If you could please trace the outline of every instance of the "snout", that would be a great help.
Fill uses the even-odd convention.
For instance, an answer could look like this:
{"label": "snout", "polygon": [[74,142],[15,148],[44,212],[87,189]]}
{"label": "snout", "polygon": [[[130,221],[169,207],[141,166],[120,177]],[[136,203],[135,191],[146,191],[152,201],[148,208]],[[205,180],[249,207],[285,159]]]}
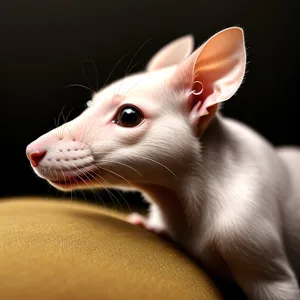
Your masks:
{"label": "snout", "polygon": [[74,140],[60,139],[62,140],[52,141],[49,143],[42,142],[37,140],[28,145],[26,149],[26,154],[33,168],[46,168],[57,169],[61,170],[66,169],[79,168],[88,163],[92,162],[92,155],[91,151],[87,145],[79,141]]}
{"label": "snout", "polygon": [[40,177],[44,178],[50,182],[61,183],[69,182],[72,180],[78,180],[81,176],[85,176],[89,172],[95,169],[94,160],[91,149],[87,144],[73,137],[59,137],[54,130],[46,134],[29,144],[26,148],[26,155],[33,169]]}

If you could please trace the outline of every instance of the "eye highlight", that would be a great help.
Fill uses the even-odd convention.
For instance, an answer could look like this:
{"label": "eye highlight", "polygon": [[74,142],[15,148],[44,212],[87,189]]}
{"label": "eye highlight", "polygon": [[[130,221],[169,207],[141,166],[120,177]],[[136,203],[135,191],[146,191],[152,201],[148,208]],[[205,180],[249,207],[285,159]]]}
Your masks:
{"label": "eye highlight", "polygon": [[140,110],[137,108],[133,106],[128,105],[123,107],[119,110],[116,120],[114,122],[120,126],[125,127],[134,127],[138,125],[142,122],[143,118],[143,116]]}

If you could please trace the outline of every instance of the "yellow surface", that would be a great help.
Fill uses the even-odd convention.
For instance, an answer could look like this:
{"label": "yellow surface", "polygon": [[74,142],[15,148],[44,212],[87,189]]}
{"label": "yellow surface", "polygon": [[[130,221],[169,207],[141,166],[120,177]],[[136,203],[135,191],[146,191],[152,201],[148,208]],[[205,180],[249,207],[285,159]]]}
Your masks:
{"label": "yellow surface", "polygon": [[132,225],[122,220],[123,216],[116,212],[91,205],[74,203],[61,200],[18,198],[20,199],[0,200],[0,300],[44,300],[53,299],[58,300],[67,299],[78,300],[153,299],[199,299],[212,300],[221,299],[216,289],[207,275],[172,244],[153,234],[141,228]]}

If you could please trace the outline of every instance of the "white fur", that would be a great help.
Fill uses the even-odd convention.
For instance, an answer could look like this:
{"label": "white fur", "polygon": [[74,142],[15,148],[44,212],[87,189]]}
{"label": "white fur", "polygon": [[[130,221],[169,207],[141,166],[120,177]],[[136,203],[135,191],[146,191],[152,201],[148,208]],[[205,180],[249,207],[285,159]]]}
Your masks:
{"label": "white fur", "polygon": [[[27,156],[35,152],[47,152],[34,171],[59,189],[63,187],[50,181],[59,178],[81,176],[93,172],[95,179],[85,180],[84,184],[68,187],[72,189],[90,187],[114,187],[140,190],[151,205],[148,219],[135,214],[128,219],[158,233],[165,232],[173,239],[178,242],[194,257],[200,260],[214,275],[235,280],[251,300],[300,300],[300,294],[297,279],[300,274],[299,254],[300,250],[300,149],[287,147],[277,150],[267,141],[247,126],[216,113],[201,137],[197,136],[190,121],[189,112],[184,105],[186,97],[191,91],[172,88],[169,83],[181,65],[187,63],[186,55],[191,44],[190,35],[185,39],[187,46],[181,53],[175,46],[176,60],[169,59],[165,67],[157,55],[150,65],[150,71],[133,75],[118,81],[105,88],[94,96],[91,106],[78,117],[65,125],[42,136],[27,147]],[[145,113],[145,121],[135,128],[123,128],[110,122],[112,117],[124,103],[136,105]],[[234,79],[235,87],[231,88],[225,76],[216,91],[226,96],[233,93],[240,85],[241,77]],[[243,71],[243,65],[230,74],[230,80]],[[172,47],[166,47],[170,56]],[[169,62],[180,64],[178,68]],[[81,154],[87,153],[89,160]],[[236,62],[239,56],[233,56]],[[78,144],[83,151],[78,151]],[[197,109],[194,113],[197,120]],[[204,55],[209,56],[209,50]],[[72,165],[78,169],[73,170]]]}

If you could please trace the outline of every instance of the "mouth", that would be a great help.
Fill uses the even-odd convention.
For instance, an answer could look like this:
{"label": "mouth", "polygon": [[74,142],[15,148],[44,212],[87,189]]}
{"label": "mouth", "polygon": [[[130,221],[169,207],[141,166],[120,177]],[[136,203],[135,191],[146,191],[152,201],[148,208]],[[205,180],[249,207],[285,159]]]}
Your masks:
{"label": "mouth", "polygon": [[65,179],[53,180],[48,180],[51,184],[59,188],[68,189],[72,189],[76,187],[83,187],[81,186],[89,187],[93,185],[94,182],[95,184],[98,180],[98,178],[96,182],[95,176],[92,177],[91,175],[87,174],[86,174],[79,177],[79,176],[70,177]]}
{"label": "mouth", "polygon": [[93,172],[93,174],[91,174],[90,170],[85,170],[81,172],[79,176],[77,173],[70,172],[62,173],[61,172],[59,178],[45,178],[50,184],[54,186],[58,189],[65,190],[71,190],[81,188],[89,188],[94,185],[98,183],[98,184],[102,181],[100,176],[99,171],[97,173]]}

